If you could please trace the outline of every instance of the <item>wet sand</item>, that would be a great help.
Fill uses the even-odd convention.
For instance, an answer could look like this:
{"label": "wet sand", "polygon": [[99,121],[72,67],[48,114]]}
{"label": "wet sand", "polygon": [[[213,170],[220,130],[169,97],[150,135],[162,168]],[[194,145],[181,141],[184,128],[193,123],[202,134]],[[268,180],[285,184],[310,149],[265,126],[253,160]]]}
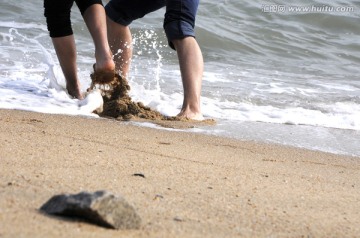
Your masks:
{"label": "wet sand", "polygon": [[[192,133],[167,131],[135,126],[128,123],[104,118],[92,118],[44,114],[11,110],[0,110],[0,237],[279,237],[358,237],[360,233],[360,158],[342,156],[275,145],[247,142]],[[103,228],[77,220],[60,219],[43,215],[37,210],[54,194],[107,190],[122,196],[135,207],[142,219],[141,229],[124,231]],[[179,129],[183,122],[177,122]],[[138,173],[145,176],[133,176]]]}
{"label": "wet sand", "polygon": [[207,119],[199,121],[197,120],[193,120],[176,116],[166,116],[155,110],[145,105],[141,102],[136,102],[129,96],[130,86],[127,80],[117,73],[111,78],[107,77],[108,81],[105,81],[102,77],[104,73],[93,73],[90,75],[92,82],[87,91],[89,93],[95,90],[100,90],[103,101],[103,105],[101,109],[98,108],[93,112],[98,114],[100,117],[111,118],[122,121],[150,121],[153,123],[164,127],[182,129],[187,128],[191,128],[199,126],[206,126],[215,125],[216,121],[212,119]]}

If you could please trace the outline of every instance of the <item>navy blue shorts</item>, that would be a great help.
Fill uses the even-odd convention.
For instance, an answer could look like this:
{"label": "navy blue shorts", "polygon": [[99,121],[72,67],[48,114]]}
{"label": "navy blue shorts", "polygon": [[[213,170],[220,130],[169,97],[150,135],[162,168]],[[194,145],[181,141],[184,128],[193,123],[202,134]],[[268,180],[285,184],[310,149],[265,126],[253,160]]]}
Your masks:
{"label": "navy blue shorts", "polygon": [[90,6],[94,4],[102,4],[102,0],[44,0],[44,15],[46,18],[47,26],[51,37],[61,37],[71,35],[73,34],[70,17],[71,13],[71,8],[74,2],[75,1],[82,15],[83,15],[86,9]]}
{"label": "navy blue shorts", "polygon": [[188,36],[195,37],[194,28],[196,15],[199,3],[199,0],[111,0],[105,7],[107,15],[110,19],[122,25],[127,26],[133,21],[143,17],[147,14],[166,6],[166,11],[163,26],[169,42],[169,44],[174,50],[174,47],[171,41],[177,39],[182,39]]}

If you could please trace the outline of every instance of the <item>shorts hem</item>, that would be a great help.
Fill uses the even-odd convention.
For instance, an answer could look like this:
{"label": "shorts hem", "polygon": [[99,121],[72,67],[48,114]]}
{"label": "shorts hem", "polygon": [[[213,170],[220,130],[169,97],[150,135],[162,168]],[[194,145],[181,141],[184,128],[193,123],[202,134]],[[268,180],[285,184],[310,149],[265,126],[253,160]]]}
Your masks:
{"label": "shorts hem", "polygon": [[171,48],[175,50],[175,48],[172,42],[172,40],[181,39],[188,37],[194,37],[195,39],[195,34],[193,26],[189,23],[185,21],[180,20],[169,22],[163,26],[168,40],[168,43]]}

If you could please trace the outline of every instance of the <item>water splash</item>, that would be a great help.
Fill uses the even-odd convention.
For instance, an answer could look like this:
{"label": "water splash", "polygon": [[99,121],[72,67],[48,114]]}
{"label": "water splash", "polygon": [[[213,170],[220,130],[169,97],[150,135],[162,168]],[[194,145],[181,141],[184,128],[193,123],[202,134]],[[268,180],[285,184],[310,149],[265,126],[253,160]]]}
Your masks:
{"label": "water splash", "polygon": [[[145,67],[149,69],[148,71],[149,75],[141,75],[144,80],[144,84],[143,85],[146,89],[155,90],[159,97],[161,90],[160,81],[161,83],[161,72],[163,64],[163,52],[162,50],[164,46],[163,41],[160,40],[158,34],[153,30],[143,30],[141,29],[134,32],[133,37],[134,56],[133,57],[133,65],[136,77],[139,77],[139,68]],[[145,59],[146,64],[142,65],[136,64],[136,62]]]}
{"label": "water splash", "polygon": [[59,75],[59,73],[56,69],[56,66],[53,60],[51,55],[45,48],[37,39],[43,35],[41,35],[36,37],[32,39],[31,39],[24,35],[18,32],[18,30],[14,28],[10,28],[9,32],[11,36],[12,35],[15,35],[19,37],[23,42],[27,42],[32,44],[32,45],[37,47],[41,51],[43,58],[42,62],[46,64],[48,67],[48,69],[42,82],[40,83],[44,83],[47,80],[49,80],[48,88],[52,89],[52,88],[57,90],[58,91],[64,91],[65,89],[65,85],[58,82],[60,82],[60,81],[56,75]]}

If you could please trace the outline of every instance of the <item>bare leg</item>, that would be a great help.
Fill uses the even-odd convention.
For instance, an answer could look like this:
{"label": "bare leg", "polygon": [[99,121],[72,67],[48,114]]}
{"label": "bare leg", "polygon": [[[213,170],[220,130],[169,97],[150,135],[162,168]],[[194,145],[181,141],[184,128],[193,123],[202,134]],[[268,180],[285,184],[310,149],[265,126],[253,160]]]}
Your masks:
{"label": "bare leg", "polygon": [[201,51],[199,46],[195,38],[191,37],[185,37],[187,38],[172,41],[176,49],[179,61],[182,80],[183,84],[184,94],[184,98],[182,108],[178,116],[190,119],[199,120],[204,120],[203,116],[201,112],[200,98],[201,94],[201,89],[203,70],[203,59]]}
{"label": "bare leg", "polygon": [[79,99],[82,99],[80,88],[80,84],[77,77],[76,50],[74,35],[69,36],[52,38],[52,40],[58,59],[66,80],[66,88],[68,91],[69,95]]}
{"label": "bare leg", "polygon": [[107,17],[108,34],[109,44],[112,52],[114,56],[115,66],[116,71],[119,71],[122,76],[126,78],[128,77],[132,55],[132,38],[130,30],[128,26],[124,26],[117,23],[108,18]]}
{"label": "bare leg", "polygon": [[[203,117],[201,113],[200,102],[201,87],[203,70],[203,60],[201,51],[194,37],[188,37],[178,40],[174,40],[173,43],[177,51],[184,89],[184,99],[181,111],[177,116],[197,120],[203,120]],[[115,68],[126,78],[129,71],[132,54],[132,39],[129,27],[120,25],[107,17],[108,35],[109,42],[113,55],[114,53]]]}
{"label": "bare leg", "polygon": [[106,16],[105,11],[103,6],[99,4],[92,4],[84,13],[84,19],[95,44],[96,70],[114,70],[115,66],[112,57],[107,37]]}
{"label": "bare leg", "polygon": [[[84,19],[92,36],[95,46],[96,68],[102,70],[114,70],[114,64],[108,43],[106,29],[106,17],[104,8],[99,4],[94,4],[87,9],[84,14]],[[73,35],[68,36],[52,38],[53,44],[55,49],[63,72],[66,80],[66,88],[70,96],[80,99],[84,98],[81,94],[79,81],[77,76],[76,49],[75,41]]]}

